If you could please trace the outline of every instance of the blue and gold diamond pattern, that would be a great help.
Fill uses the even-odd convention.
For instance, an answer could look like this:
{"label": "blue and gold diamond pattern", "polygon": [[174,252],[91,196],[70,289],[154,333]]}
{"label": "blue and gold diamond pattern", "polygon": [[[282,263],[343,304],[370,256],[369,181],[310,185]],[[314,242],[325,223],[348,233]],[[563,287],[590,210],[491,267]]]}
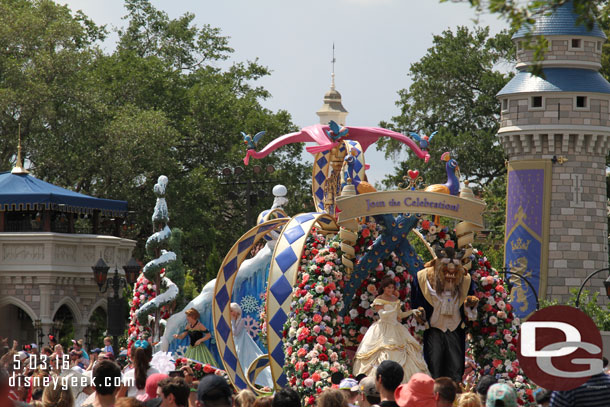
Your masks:
{"label": "blue and gold diamond pattern", "polygon": [[[225,258],[218,273],[214,292],[213,315],[218,350],[225,369],[231,381],[236,388],[243,389],[248,387],[248,383],[238,359],[231,331],[230,306],[234,282],[241,263],[245,260],[253,246],[263,238],[274,231],[283,227],[291,219],[283,217],[265,221],[257,225],[242,236],[233,246]],[[286,214],[282,212],[276,212],[277,215]]]}
{"label": "blue and gold diamond pattern", "polygon": [[[261,224],[271,219],[288,218],[288,216],[284,210],[280,208],[274,208],[276,209],[266,210],[260,213],[257,219],[257,224]],[[266,234],[263,238],[267,241],[270,241],[274,239],[270,234]]]}
{"label": "blue and gold diamond pattern", "polygon": [[[330,169],[329,161],[330,151],[324,151],[315,156],[313,171],[312,186],[312,190],[315,208],[319,212],[324,212],[324,184],[329,175]],[[363,181],[365,178],[365,165],[363,149],[358,141],[350,140],[346,140],[341,143],[340,148],[341,152],[345,151],[349,154],[355,152],[354,156],[356,159],[354,166],[354,179],[357,181]],[[342,183],[345,178],[346,168],[344,164],[341,175]]]}
{"label": "blue and gold diamond pattern", "polygon": [[267,346],[269,350],[271,371],[274,383],[278,388],[287,385],[287,379],[283,371],[284,357],[283,328],[287,318],[292,300],[292,291],[296,280],[301,258],[307,238],[316,223],[323,229],[331,231],[339,230],[334,219],[330,216],[324,213],[315,212],[297,215],[284,227],[276,245],[269,272],[269,282],[267,294]]}
{"label": "blue and gold diamond pattern", "polygon": [[[357,183],[365,180],[365,165],[363,149],[358,141],[351,140],[347,140],[345,143],[347,150],[347,154],[353,154],[355,158],[353,173],[353,182]],[[348,178],[347,173],[347,165],[343,165],[341,176],[342,183],[341,188],[345,185],[345,180]]]}
{"label": "blue and gold diamond pattern", "polygon": [[324,212],[324,205],[323,201],[324,197],[324,183],[328,175],[329,169],[329,162],[328,158],[330,154],[330,151],[324,151],[316,154],[313,167],[312,192],[315,207],[318,212]]}

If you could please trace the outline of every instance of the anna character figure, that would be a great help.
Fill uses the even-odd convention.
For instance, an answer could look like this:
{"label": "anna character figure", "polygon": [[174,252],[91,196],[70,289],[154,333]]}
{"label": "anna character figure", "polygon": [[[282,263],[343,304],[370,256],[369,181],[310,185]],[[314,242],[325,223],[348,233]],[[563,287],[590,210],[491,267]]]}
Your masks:
{"label": "anna character figure", "polygon": [[199,320],[200,316],[199,312],[194,308],[191,308],[185,311],[187,322],[186,329],[180,334],[174,334],[173,337],[178,339],[182,339],[188,335],[190,341],[190,345],[185,353],[185,357],[205,364],[209,364],[213,366],[218,366],[218,364],[204,342],[211,338],[211,333]]}

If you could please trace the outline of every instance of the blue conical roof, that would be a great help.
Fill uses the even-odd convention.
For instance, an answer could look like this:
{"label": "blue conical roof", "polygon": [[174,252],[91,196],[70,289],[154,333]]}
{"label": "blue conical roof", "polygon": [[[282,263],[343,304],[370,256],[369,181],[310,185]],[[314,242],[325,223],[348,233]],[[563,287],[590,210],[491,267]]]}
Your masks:
{"label": "blue conical roof", "polygon": [[519,93],[532,92],[576,92],[599,93],[610,94],[610,84],[599,72],[587,69],[569,68],[545,68],[543,71],[544,77],[536,76],[526,71],[520,71],[504,86],[496,96],[500,96]]}
{"label": "blue conical roof", "polygon": [[568,1],[557,8],[551,14],[544,14],[538,17],[534,25],[524,25],[513,35],[512,39],[516,39],[525,37],[530,33],[535,36],[544,35],[544,36],[563,35],[585,36],[596,37],[606,39],[607,37],[596,21],[590,31],[585,23],[581,23],[577,22],[579,15],[575,13],[572,1]]}

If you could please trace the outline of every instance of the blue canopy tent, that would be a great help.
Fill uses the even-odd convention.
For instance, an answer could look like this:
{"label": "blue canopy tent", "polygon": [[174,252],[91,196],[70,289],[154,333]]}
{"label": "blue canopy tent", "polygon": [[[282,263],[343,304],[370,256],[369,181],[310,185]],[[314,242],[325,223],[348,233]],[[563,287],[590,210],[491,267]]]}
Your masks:
{"label": "blue canopy tent", "polygon": [[126,201],[113,200],[97,198],[82,194],[45,182],[25,173],[2,172],[0,176],[0,231],[4,231],[4,213],[36,211],[59,212],[71,214],[92,214],[96,217],[100,215],[109,217],[124,218],[128,211],[128,206]]}

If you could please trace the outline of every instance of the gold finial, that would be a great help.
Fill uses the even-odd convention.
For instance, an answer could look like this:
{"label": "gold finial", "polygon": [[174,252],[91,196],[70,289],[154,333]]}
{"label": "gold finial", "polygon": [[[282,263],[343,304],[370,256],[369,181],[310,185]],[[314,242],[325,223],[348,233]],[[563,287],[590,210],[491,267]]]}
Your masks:
{"label": "gold finial", "polygon": [[554,157],[550,160],[554,163],[552,164],[558,164],[562,165],[569,160],[564,156],[552,156]]}
{"label": "gold finial", "polygon": [[20,128],[20,124],[19,122],[18,129],[18,149],[17,160],[15,166],[10,173],[15,174],[28,174],[29,172],[23,166],[21,155],[21,141]]}

